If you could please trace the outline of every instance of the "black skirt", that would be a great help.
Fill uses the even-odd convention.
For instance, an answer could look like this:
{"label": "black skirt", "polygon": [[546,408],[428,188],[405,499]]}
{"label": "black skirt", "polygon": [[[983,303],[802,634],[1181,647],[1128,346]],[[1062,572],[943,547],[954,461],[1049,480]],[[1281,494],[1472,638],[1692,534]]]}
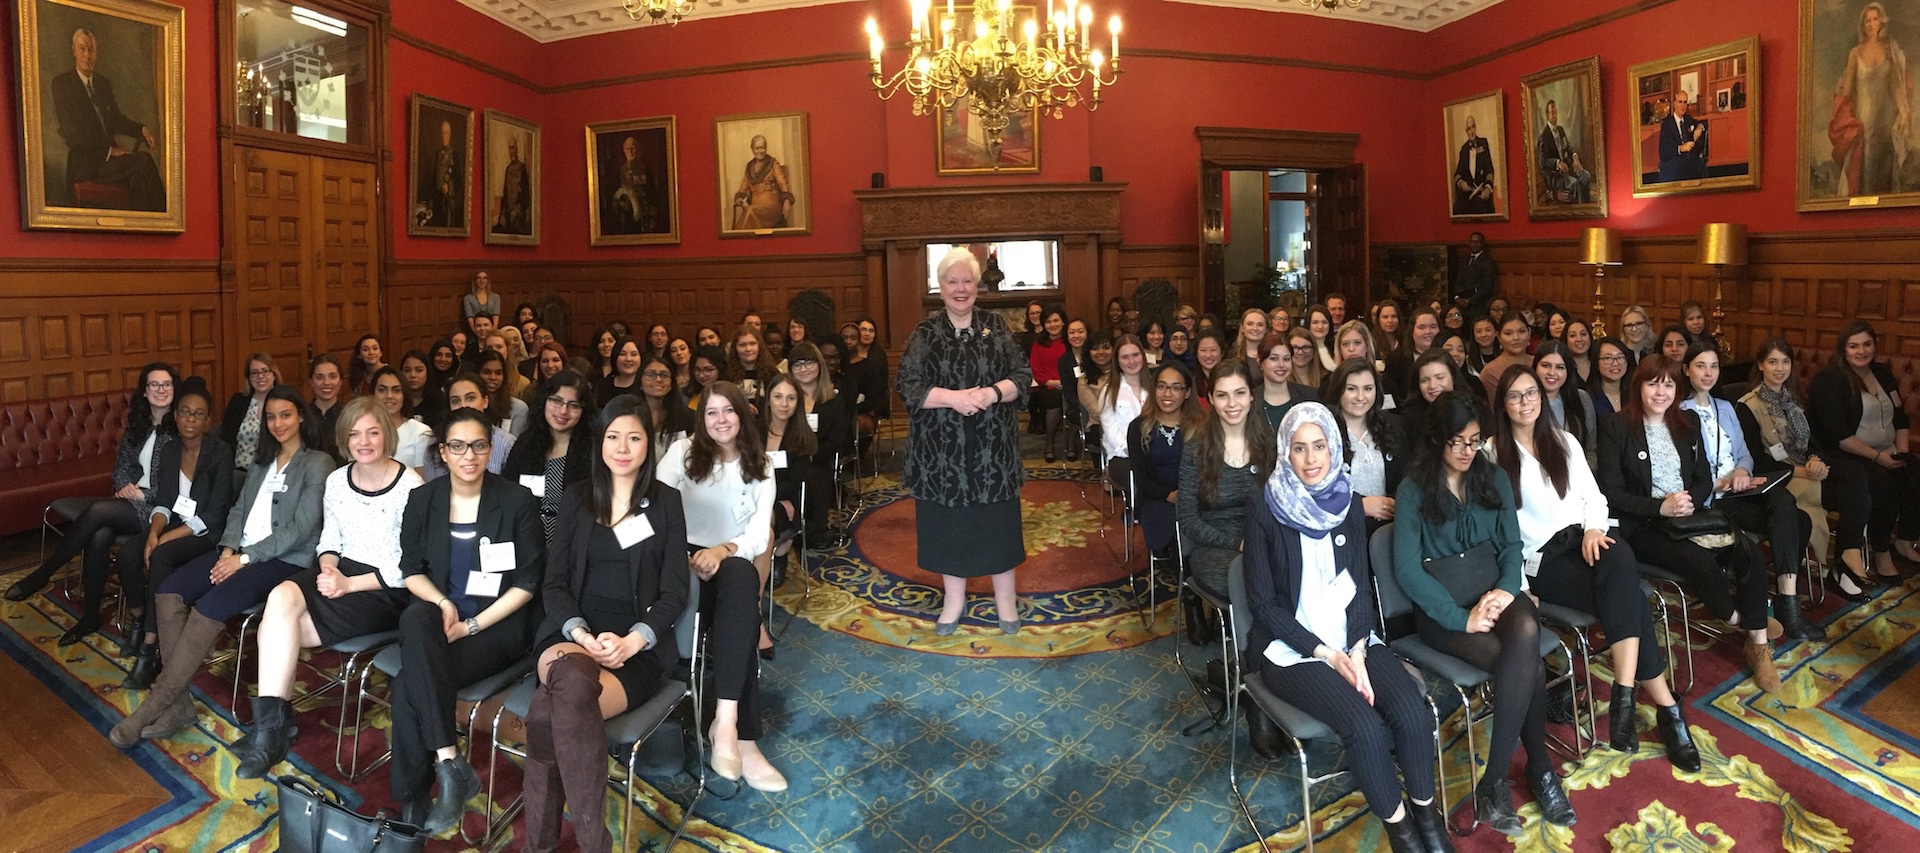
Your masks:
{"label": "black skirt", "polygon": [[962,577],[977,577],[999,574],[1017,567],[1026,559],[1022,526],[1021,501],[1016,498],[1008,501],[960,506],[949,506],[925,500],[916,500],[917,561],[920,568],[943,575]]}
{"label": "black skirt", "polygon": [[[363,592],[350,593],[331,600],[317,591],[317,581],[320,571],[318,566],[298,573],[289,579],[302,589],[310,618],[323,645],[329,646],[355,637],[395,630],[401,614],[412,600],[411,594],[405,589],[382,588]],[[337,566],[342,574],[350,577],[377,572],[374,567],[342,557]]]}
{"label": "black skirt", "polygon": [[[658,657],[650,649],[630,657],[619,669],[602,669],[612,675],[621,686],[629,709],[636,707],[656,696],[665,680]],[[587,630],[596,635],[605,631],[624,636],[638,619],[629,601],[616,601],[583,594],[581,598],[581,617],[587,621]],[[553,646],[562,643],[573,643],[571,639],[555,634],[544,639],[537,645],[534,656],[537,661]],[[656,637],[656,642],[673,643],[675,636]]]}

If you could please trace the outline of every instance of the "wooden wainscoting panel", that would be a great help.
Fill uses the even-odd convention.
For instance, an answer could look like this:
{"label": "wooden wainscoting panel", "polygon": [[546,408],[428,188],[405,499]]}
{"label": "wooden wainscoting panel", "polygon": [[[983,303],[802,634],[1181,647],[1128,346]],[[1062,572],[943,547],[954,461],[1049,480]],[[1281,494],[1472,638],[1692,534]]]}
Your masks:
{"label": "wooden wainscoting panel", "polygon": [[165,360],[187,375],[198,373],[218,382],[219,325],[215,305],[218,298],[217,265],[212,260],[191,262],[101,259],[0,259],[0,362],[0,402],[11,403],[133,387],[142,364]]}
{"label": "wooden wainscoting panel", "polygon": [[1117,295],[1133,304],[1135,291],[1142,282],[1152,279],[1166,279],[1179,290],[1181,304],[1201,309],[1204,302],[1204,291],[1200,271],[1199,250],[1193,245],[1153,245],[1131,246],[1123,244],[1119,247],[1119,293],[1101,293],[1088,317],[1096,326],[1104,325],[1104,310],[1107,300]]}

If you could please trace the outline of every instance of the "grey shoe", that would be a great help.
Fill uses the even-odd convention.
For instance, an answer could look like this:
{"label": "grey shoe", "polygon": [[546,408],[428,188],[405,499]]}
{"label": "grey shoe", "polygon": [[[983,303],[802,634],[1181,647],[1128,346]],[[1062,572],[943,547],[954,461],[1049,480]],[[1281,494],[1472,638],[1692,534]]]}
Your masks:
{"label": "grey shoe", "polygon": [[1003,634],[1008,635],[1015,635],[1019,633],[1021,625],[1019,620],[1011,621],[999,621],[999,627]]}
{"label": "grey shoe", "polygon": [[957,619],[955,622],[940,622],[936,621],[935,628],[935,632],[936,636],[950,636],[956,633],[958,625]]}

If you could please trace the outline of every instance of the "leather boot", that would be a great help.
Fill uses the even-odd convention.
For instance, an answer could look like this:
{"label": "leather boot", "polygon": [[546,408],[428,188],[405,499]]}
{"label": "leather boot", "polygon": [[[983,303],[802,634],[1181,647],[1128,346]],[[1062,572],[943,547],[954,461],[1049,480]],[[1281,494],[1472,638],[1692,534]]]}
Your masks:
{"label": "leather boot", "polygon": [[121,686],[133,690],[145,690],[151,687],[159,672],[160,667],[158,645],[142,643],[135,655],[133,664]]}
{"label": "leather boot", "polygon": [[1551,769],[1528,779],[1537,805],[1544,819],[1550,823],[1563,827],[1573,827],[1577,821],[1574,810],[1563,788],[1559,776]]}
{"label": "leather boot", "polygon": [[1518,834],[1524,830],[1524,823],[1518,815],[1512,803],[1511,784],[1506,777],[1486,776],[1477,787],[1473,796],[1473,806],[1476,820],[1490,826],[1496,831],[1509,836]]}
{"label": "leather boot", "polygon": [[230,750],[238,760],[236,775],[243,779],[260,779],[270,769],[285,759],[296,731],[293,721],[293,711],[289,701],[276,697],[263,696],[253,698],[254,725],[247,735],[234,743]]}
{"label": "leather boot", "polygon": [[477,773],[464,758],[457,757],[437,761],[434,768],[439,792],[429,808],[424,830],[430,836],[439,836],[458,826],[465,815],[468,801],[481,790],[481,783]]}
{"label": "leather boot", "polygon": [[[541,684],[536,689],[525,721],[526,747],[523,768],[522,794],[525,807],[525,830],[524,853],[551,853],[557,849],[565,800],[558,767],[555,761],[552,725],[552,697],[548,684]],[[549,672],[556,672],[576,655],[557,658]]]}
{"label": "leather boot", "polygon": [[607,752],[605,724],[598,707],[602,689],[599,666],[584,655],[571,655],[556,662],[548,672],[552,719],[551,732],[555,759],[579,848],[586,853],[607,853],[613,846],[606,822]]}
{"label": "leather boot", "polygon": [[1632,753],[1638,748],[1635,707],[1637,696],[1637,685],[1625,685],[1614,683],[1612,689],[1609,712],[1610,722],[1609,744],[1614,750]]}
{"label": "leather boot", "polygon": [[1455,853],[1455,848],[1451,840],[1451,834],[1448,829],[1446,817],[1442,814],[1436,801],[1429,801],[1426,805],[1408,804],[1411,813],[1411,818],[1424,848],[1429,853]]}
{"label": "leather boot", "polygon": [[1658,730],[1672,765],[1687,772],[1698,772],[1701,766],[1699,753],[1690,733],[1681,704],[1677,703],[1671,706],[1655,708],[1655,716]]}
{"label": "leather boot", "polygon": [[[153,723],[157,717],[179,698],[178,694],[198,664],[190,666],[183,662],[175,668],[187,670],[187,677],[177,679],[176,695],[162,697],[160,685],[167,680],[165,670],[153,684],[154,688],[145,699],[129,716],[110,731],[109,736],[111,742],[124,749],[137,745],[145,728]],[[166,659],[169,650],[178,647],[187,619],[188,609],[178,595],[160,595],[155,598],[156,629],[162,661]]]}
{"label": "leather boot", "polygon": [[1774,594],[1773,599],[1773,611],[1783,627],[1785,636],[1790,638],[1806,640],[1818,640],[1825,639],[1827,635],[1825,629],[1809,622],[1805,619],[1797,594]]}
{"label": "leather boot", "polygon": [[1182,591],[1182,602],[1188,642],[1196,646],[1204,646],[1216,638],[1216,634],[1209,611],[1199,597],[1190,591]]}
{"label": "leather boot", "polygon": [[1423,844],[1409,812],[1399,822],[1382,822],[1392,853],[1426,853],[1427,847]]}
{"label": "leather boot", "polygon": [[1768,693],[1778,692],[1781,687],[1781,681],[1772,657],[1772,648],[1770,643],[1749,641],[1745,646],[1744,654],[1749,668],[1752,674],[1752,681],[1762,691]]}

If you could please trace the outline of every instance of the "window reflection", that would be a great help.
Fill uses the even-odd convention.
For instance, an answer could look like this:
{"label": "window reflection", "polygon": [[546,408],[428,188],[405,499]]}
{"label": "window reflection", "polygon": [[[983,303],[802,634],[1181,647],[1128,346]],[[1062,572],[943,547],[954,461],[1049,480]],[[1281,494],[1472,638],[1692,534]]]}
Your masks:
{"label": "window reflection", "polygon": [[236,123],[313,139],[353,144],[367,144],[371,99],[366,28],[326,11],[279,0],[237,0]]}
{"label": "window reflection", "polygon": [[[982,268],[982,289],[997,291],[1031,291],[1059,289],[1058,242],[1051,240],[1026,240],[965,244],[980,261]],[[954,245],[931,243],[925,247],[928,264],[928,293],[937,294],[940,286],[934,275],[939,261]],[[997,284],[989,289],[987,285],[995,268],[999,274]]]}

